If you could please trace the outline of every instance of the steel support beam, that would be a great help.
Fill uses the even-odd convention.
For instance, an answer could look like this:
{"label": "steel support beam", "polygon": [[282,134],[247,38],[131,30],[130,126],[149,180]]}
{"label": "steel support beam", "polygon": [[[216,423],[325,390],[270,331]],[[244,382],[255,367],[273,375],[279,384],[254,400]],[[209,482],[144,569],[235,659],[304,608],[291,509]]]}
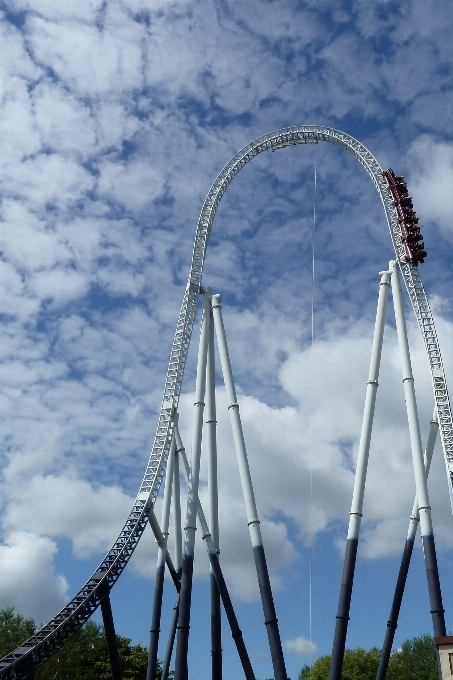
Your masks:
{"label": "steel support beam", "polygon": [[175,450],[176,448],[173,428],[173,437],[167,464],[163,503],[162,514],[161,529],[165,545],[159,546],[156,571],[154,597],[148,659],[147,676],[147,680],[155,680],[157,668],[157,659],[163,594],[167,548],[167,543],[171,501],[174,472],[174,465],[176,454]]}
{"label": "steel support beam", "polygon": [[[216,428],[217,430],[215,386],[214,326],[211,318],[209,334],[208,350],[206,372],[206,444],[208,463],[209,524],[213,545],[217,555],[220,555],[219,542],[218,491]],[[212,566],[211,565],[210,582],[211,604],[211,652],[212,680],[222,680],[222,652],[221,629],[221,607],[220,594]]]}
{"label": "steel support beam", "polygon": [[372,349],[365,401],[354,486],[340,593],[329,675],[329,680],[340,680],[341,676],[346,640],[356,560],[366,478],[377,391],[386,313],[391,271],[380,272],[380,282],[376,317]]}
{"label": "steel support beam", "polygon": [[222,369],[227,395],[228,405],[239,469],[249,528],[265,621],[274,672],[275,680],[287,680],[287,675],[278,625],[265,555],[249,466],[239,411],[223,321],[221,309],[221,295],[213,295],[212,300],[212,309]]}
{"label": "steel support beam", "polygon": [[105,634],[106,638],[108,652],[112,674],[112,680],[122,680],[122,674],[118,649],[110,600],[109,593],[108,591],[101,601],[101,609]]}
{"label": "steel support beam", "polygon": [[[376,680],[385,680],[397,625],[411,559],[415,539],[419,522],[418,502],[417,497],[415,497],[406,540],[404,547],[399,571],[389,617],[387,624],[386,633],[380,659]],[[426,472],[428,478],[435,443],[439,427],[437,417],[437,410],[435,407],[433,417],[430,423],[430,428],[425,453],[424,460]]]}
{"label": "steel support beam", "polygon": [[393,271],[392,288],[397,333],[401,359],[404,390],[415,479],[421,532],[427,577],[433,627],[435,637],[442,637],[446,635],[446,630],[433,530],[430,504],[424,462],[415,392],[404,311],[399,275],[399,267],[397,261],[390,261],[390,267]]}
{"label": "steel support beam", "polygon": [[161,680],[168,680],[169,673],[175,638],[176,634],[179,611],[179,593],[178,593],[174,607],[172,620],[170,630],[167,646],[166,652],[163,665],[162,670]]}
{"label": "steel support beam", "polygon": [[175,567],[177,576],[180,580],[182,568],[182,545],[181,512],[180,483],[180,468],[178,451],[176,446],[175,454],[174,467],[173,492],[173,513],[174,517],[175,547]]}
{"label": "steel support beam", "polygon": [[[198,498],[198,518],[202,532],[202,537],[205,542],[212,570],[214,574],[225,612],[244,672],[246,680],[255,680],[255,676],[250,661],[243,639],[242,632],[239,626],[232,602],[224,579],[217,552],[216,552],[200,500]],[[190,469],[178,428],[176,430],[176,443],[186,480],[190,480]]]}
{"label": "steel support beam", "polygon": [[172,560],[168,550],[166,547],[166,541],[153,510],[152,508],[149,512],[148,517],[149,523],[154,534],[157,543],[160,548],[165,548],[166,550],[166,563],[171,576],[175,586],[179,593],[180,587],[180,579]]}
{"label": "steel support beam", "polygon": [[203,301],[201,331],[197,367],[192,440],[192,461],[188,486],[188,492],[185,533],[180,596],[175,665],[175,680],[186,680],[186,675],[190,618],[193,572],[193,566],[198,497],[199,478],[205,393],[206,379],[206,366],[210,320],[210,289],[205,289],[203,296]]}

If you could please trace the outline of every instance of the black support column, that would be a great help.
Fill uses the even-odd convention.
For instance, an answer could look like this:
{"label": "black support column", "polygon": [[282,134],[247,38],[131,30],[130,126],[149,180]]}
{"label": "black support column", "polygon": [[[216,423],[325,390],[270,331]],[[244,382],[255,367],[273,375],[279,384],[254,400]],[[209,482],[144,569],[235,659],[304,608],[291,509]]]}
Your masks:
{"label": "black support column", "polygon": [[109,593],[108,591],[101,601],[101,608],[106,639],[112,674],[112,680],[122,680],[122,674],[116,636],[114,626],[113,618],[110,601]]}

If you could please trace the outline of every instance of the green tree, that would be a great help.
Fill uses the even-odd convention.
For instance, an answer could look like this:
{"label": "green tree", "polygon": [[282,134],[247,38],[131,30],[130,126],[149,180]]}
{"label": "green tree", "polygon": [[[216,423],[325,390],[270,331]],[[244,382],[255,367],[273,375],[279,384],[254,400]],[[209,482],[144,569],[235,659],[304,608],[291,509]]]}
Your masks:
{"label": "green tree", "polygon": [[325,680],[328,678],[330,665],[330,655],[326,655],[318,658],[314,663],[310,670],[310,666],[305,665],[302,669],[299,675],[299,680],[304,680],[308,679],[313,680]]}
{"label": "green tree", "polygon": [[346,650],[343,665],[343,673],[342,671],[343,680],[370,680],[375,678],[379,663],[380,651],[375,647],[368,651],[360,647],[354,650]]}
{"label": "green tree", "polygon": [[15,615],[12,607],[0,611],[0,658],[2,658],[17,647],[34,633],[37,628],[33,619],[27,619],[20,615]]}
{"label": "green tree", "polygon": [[[111,680],[111,673],[105,634],[102,627],[92,621],[88,621],[65,645],[65,646],[36,672],[34,680]],[[17,647],[34,633],[36,629],[36,623],[31,619],[26,619],[19,615],[14,615],[13,608],[0,611],[0,647],[1,658]],[[117,635],[117,641],[123,676],[123,680],[146,680],[148,652],[142,644],[132,645],[130,639]],[[160,680],[162,665],[159,661],[155,680]]]}
{"label": "green tree", "polygon": [[[437,662],[435,645],[430,635],[424,635],[404,642],[400,650],[394,651],[390,657],[386,680],[438,680]],[[380,651],[376,648],[367,651],[362,648],[358,648],[354,650],[346,650],[343,663],[342,680],[374,680],[379,665]],[[304,665],[299,675],[299,680],[328,680],[331,655],[326,655],[316,660],[312,666]]]}
{"label": "green tree", "polygon": [[436,648],[433,640],[430,635],[423,635],[406,641],[402,644],[401,649],[393,653],[390,660],[389,669],[391,664],[393,673],[391,677],[388,675],[389,680],[438,680],[437,657]]}

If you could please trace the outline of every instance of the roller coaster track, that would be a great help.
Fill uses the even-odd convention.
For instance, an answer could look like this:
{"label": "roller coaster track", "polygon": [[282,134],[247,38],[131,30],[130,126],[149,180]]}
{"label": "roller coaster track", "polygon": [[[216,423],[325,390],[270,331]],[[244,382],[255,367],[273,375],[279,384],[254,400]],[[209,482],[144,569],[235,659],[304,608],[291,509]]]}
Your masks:
{"label": "roller coaster track", "polygon": [[441,437],[453,510],[453,428],[452,415],[440,350],[433,318],[418,268],[405,259],[405,251],[393,197],[376,159],[360,142],[343,132],[327,127],[308,125],[280,129],[258,138],[239,151],[223,168],[212,185],[206,198],[198,221],[190,271],[172,346],[157,429],[151,453],[141,485],[131,512],[117,539],[96,570],[76,595],[57,615],[20,647],[0,661],[0,680],[20,680],[31,674],[57,652],[91,616],[124,570],[143,533],[161,486],[173,434],[173,415],[177,410],[202,279],[202,272],[210,233],[215,215],[223,195],[236,174],[253,158],[267,150],[275,151],[291,145],[327,142],[343,148],[356,157],[369,174],[382,200],[394,249],[423,338],[432,374],[434,395],[438,413]]}

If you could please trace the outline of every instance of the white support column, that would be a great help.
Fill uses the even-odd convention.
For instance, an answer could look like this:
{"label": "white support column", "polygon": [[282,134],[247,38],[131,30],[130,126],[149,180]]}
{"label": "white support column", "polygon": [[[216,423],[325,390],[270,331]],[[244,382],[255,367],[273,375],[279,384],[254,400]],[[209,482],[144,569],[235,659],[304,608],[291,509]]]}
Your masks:
{"label": "white support column", "polygon": [[393,272],[392,291],[394,304],[396,325],[402,369],[404,393],[405,398],[415,478],[416,491],[420,516],[421,536],[432,535],[433,531],[431,515],[431,510],[424,464],[422,443],[421,438],[411,362],[399,275],[399,269],[397,261],[391,261],[389,265]]}
{"label": "white support column", "polygon": [[210,317],[210,295],[211,289],[205,289],[203,297],[202,324],[198,357],[195,396],[192,435],[192,447],[191,474],[188,487],[188,492],[183,561],[187,557],[193,558],[196,524],[199,478],[204,408],[205,408],[206,368],[209,337]]}
{"label": "white support column", "polygon": [[358,539],[359,535],[368,462],[375,408],[385,325],[386,313],[391,273],[390,271],[380,272],[380,284],[372,349],[365,401],[355,478],[348,531],[348,539]]}
{"label": "white support column", "polygon": [[[231,630],[232,634],[244,672],[246,680],[256,680],[244,642],[242,635],[221,569],[218,557],[200,500],[198,499],[197,511],[198,515],[198,519],[202,532],[202,538],[205,542],[212,569],[214,573],[218,590],[220,594]],[[176,441],[183,468],[183,472],[188,485],[190,478],[190,468],[178,428],[176,428]]]}
{"label": "white support column", "polygon": [[[155,537],[156,543],[158,544],[159,548],[163,548],[166,544],[166,540],[161,530],[153,509],[149,511],[148,517],[149,523]],[[166,560],[167,566],[177,590],[179,590],[180,583],[172,560],[169,552],[167,547],[166,554]]]}
{"label": "white support column", "polygon": [[260,524],[257,511],[243,433],[226,338],[221,309],[221,295],[213,295],[212,300],[212,309],[222,369],[228,401],[228,405],[240,475],[249,529],[255,561],[265,621],[273,665],[275,680],[287,680],[287,676],[278,625],[260,529]]}
{"label": "white support column", "polygon": [[218,505],[218,484],[217,461],[217,439],[216,435],[217,431],[215,386],[214,331],[214,324],[210,324],[209,336],[206,381],[206,446],[208,458],[208,483],[209,505],[209,524],[214,545],[217,552],[219,552],[219,528]]}
{"label": "white support column", "polygon": [[380,281],[375,325],[362,424],[351,508],[339,601],[329,674],[329,680],[340,680],[341,676],[346,640],[359,536],[371,438],[374,416],[380,366],[391,271],[380,272]]}
{"label": "white support column", "polygon": [[[176,445],[175,438],[174,435],[169,456],[167,461],[166,476],[162,509],[161,530],[166,542],[169,534],[169,523],[171,502],[172,498],[173,480],[174,466],[176,451]],[[177,425],[177,414],[175,417],[175,428]]]}
{"label": "white support column", "polygon": [[210,320],[210,297],[211,289],[205,288],[203,292],[203,304],[200,340],[198,356],[192,438],[192,460],[188,490],[184,547],[182,570],[175,665],[175,680],[186,680],[187,670],[187,659],[193,572],[193,565],[198,497],[200,463],[206,378],[206,367]]}
{"label": "white support column", "polygon": [[182,536],[181,513],[180,479],[179,453],[176,441],[176,446],[174,466],[173,491],[173,510],[174,520],[175,542],[175,567],[178,574],[180,576],[182,569]]}
{"label": "white support column", "polygon": [[[216,432],[217,428],[215,388],[214,324],[211,318],[209,334],[206,374],[206,438],[205,438],[208,462],[209,523],[212,539],[217,555],[220,553],[219,546],[218,488],[217,457],[217,449]],[[210,583],[211,605],[211,670],[212,680],[222,680],[223,673],[222,664],[221,606],[220,599],[220,593],[218,588],[214,571],[211,564]]]}
{"label": "white support column", "polygon": [[390,267],[393,271],[392,288],[397,332],[402,368],[404,391],[408,421],[420,522],[428,584],[434,632],[435,637],[446,636],[445,623],[434,539],[430,504],[424,462],[414,384],[410,356],[399,275],[399,267],[397,261],[390,261]]}
{"label": "white support column", "polygon": [[[394,640],[395,632],[397,627],[400,610],[403,597],[415,539],[419,522],[418,501],[416,495],[409,523],[408,532],[404,547],[389,617],[387,624],[385,637],[376,678],[376,680],[385,680]],[[428,476],[438,429],[437,409],[435,405],[433,416],[430,424],[430,428],[424,457],[426,474]]]}
{"label": "white support column", "polygon": [[[437,409],[435,406],[433,416],[430,422],[430,427],[426,446],[424,456],[424,463],[426,474],[426,478],[428,478],[431,465],[434,448],[439,428],[437,413]],[[408,529],[407,540],[415,540],[415,538],[420,518],[419,511],[419,507],[417,495],[415,495],[413,506]]]}
{"label": "white support column", "polygon": [[[160,629],[162,602],[165,571],[165,565],[167,553],[167,542],[170,512],[173,481],[173,474],[176,445],[174,431],[167,464],[162,513],[161,530],[163,537],[163,543],[159,544],[156,573],[154,596],[152,619],[150,633],[150,638],[147,673],[147,680],[152,680],[156,677],[158,648]],[[174,426],[177,427],[177,418]]]}
{"label": "white support column", "polygon": [[262,540],[252,481],[248,461],[236,393],[231,366],[226,338],[221,310],[221,295],[212,295],[212,306],[214,322],[228,403],[228,408],[231,422],[241,481],[252,545],[253,548],[262,545]]}

